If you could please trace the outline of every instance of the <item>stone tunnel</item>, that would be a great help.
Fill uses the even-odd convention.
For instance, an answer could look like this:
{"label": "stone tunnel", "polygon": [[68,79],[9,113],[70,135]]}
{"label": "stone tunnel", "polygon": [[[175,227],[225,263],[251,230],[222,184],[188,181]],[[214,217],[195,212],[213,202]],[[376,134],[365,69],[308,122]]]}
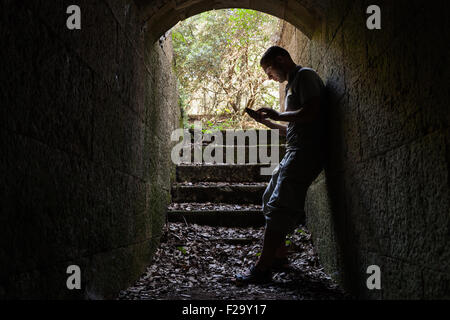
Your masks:
{"label": "stone tunnel", "polygon": [[[172,130],[181,126],[176,79],[172,71],[171,40],[163,35],[179,21],[208,10],[226,8],[248,8],[271,14],[286,21],[281,43],[292,53],[297,63],[315,69],[324,80],[330,94],[327,158],[326,168],[310,188],[306,204],[308,225],[323,266],[347,291],[362,299],[421,299],[450,298],[450,250],[449,161],[450,157],[448,40],[449,21],[444,1],[273,0],[139,0],[0,1],[1,67],[1,131],[0,299],[109,299],[135,281],[150,262],[159,242],[175,171],[170,159]],[[66,290],[68,265],[78,265],[83,272],[82,290]],[[367,267],[375,264],[381,268],[382,290],[367,290]],[[73,3],[81,7],[81,30],[70,30],[66,27],[67,9]],[[381,30],[368,30],[366,8],[373,3],[381,8]]]}

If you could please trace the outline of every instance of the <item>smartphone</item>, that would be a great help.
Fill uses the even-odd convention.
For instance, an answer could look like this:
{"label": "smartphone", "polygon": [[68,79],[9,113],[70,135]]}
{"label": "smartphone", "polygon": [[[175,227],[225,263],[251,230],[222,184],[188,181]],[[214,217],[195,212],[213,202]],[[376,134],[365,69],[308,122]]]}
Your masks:
{"label": "smartphone", "polygon": [[258,116],[258,113],[256,111],[249,108],[245,108],[245,112],[251,117],[254,118]]}

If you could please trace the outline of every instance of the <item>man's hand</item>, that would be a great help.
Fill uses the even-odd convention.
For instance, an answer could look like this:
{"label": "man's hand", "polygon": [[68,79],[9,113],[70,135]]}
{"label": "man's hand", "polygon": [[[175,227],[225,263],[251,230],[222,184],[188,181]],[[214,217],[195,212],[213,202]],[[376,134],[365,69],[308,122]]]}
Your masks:
{"label": "man's hand", "polygon": [[247,108],[245,110],[248,115],[253,119],[258,122],[266,125],[268,122],[268,121],[259,110],[257,111]]}
{"label": "man's hand", "polygon": [[277,113],[278,114],[275,110],[267,108],[262,108],[256,111],[248,108],[245,109],[247,110],[245,110],[249,116],[258,122],[267,126],[272,129],[278,129],[280,133],[282,136],[286,136],[287,128],[285,125],[283,125],[271,122],[266,115],[267,115],[267,112],[262,112],[265,110],[271,110],[269,112],[273,111]]}
{"label": "man's hand", "polygon": [[261,115],[262,120],[263,119],[267,119],[268,118],[276,121],[279,120],[280,116],[280,113],[273,109],[269,108],[261,108],[256,111],[256,112]]}

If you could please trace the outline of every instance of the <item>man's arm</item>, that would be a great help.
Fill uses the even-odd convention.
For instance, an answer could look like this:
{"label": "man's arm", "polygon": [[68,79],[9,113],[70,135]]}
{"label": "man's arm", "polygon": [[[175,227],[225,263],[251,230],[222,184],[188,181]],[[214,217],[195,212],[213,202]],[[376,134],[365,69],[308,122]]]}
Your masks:
{"label": "man's arm", "polygon": [[306,102],[304,106],[297,110],[293,111],[287,111],[280,113],[275,110],[268,108],[262,108],[256,111],[261,114],[264,119],[268,118],[278,121],[308,123],[312,122],[318,118],[320,114],[320,97],[313,97]]}
{"label": "man's arm", "polygon": [[272,129],[278,129],[281,136],[286,136],[287,132],[287,126],[281,124],[275,123],[267,119],[261,119],[263,120],[259,121],[261,123]]}
{"label": "man's arm", "polygon": [[286,136],[287,132],[287,126],[281,124],[275,123],[266,118],[265,119],[261,113],[261,112],[252,111],[250,112],[247,111],[248,115],[252,118],[258,122],[263,124],[272,129],[277,129],[279,130],[279,134],[283,136]]}

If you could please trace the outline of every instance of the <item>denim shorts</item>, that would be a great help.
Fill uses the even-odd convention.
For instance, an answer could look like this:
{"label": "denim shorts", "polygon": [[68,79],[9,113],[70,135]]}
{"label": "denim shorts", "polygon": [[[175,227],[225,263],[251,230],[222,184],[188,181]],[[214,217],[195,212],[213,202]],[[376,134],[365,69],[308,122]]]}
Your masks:
{"label": "denim shorts", "polygon": [[262,207],[266,222],[266,228],[283,232],[287,234],[293,232],[298,225],[307,223],[304,208],[306,195],[309,187],[323,169],[321,158],[313,153],[307,152],[303,150],[289,150],[285,155],[273,172],[271,179],[263,195]]}

